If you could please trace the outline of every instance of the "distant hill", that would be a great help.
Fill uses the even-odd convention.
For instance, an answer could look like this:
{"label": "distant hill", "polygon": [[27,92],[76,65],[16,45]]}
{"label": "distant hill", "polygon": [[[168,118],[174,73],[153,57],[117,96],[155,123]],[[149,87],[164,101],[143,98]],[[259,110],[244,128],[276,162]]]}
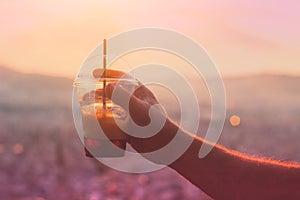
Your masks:
{"label": "distant hill", "polygon": [[[240,111],[250,112],[254,110],[266,109],[269,110],[275,109],[284,110],[291,110],[300,109],[300,77],[294,77],[282,75],[268,75],[255,75],[242,77],[226,78],[224,80],[227,95],[228,109],[234,109]],[[65,108],[70,109],[71,105],[72,91],[72,79],[55,77],[36,74],[26,74],[14,71],[4,67],[0,67],[0,78],[1,82],[0,87],[0,92],[1,96],[0,101],[0,110],[11,109],[20,109]],[[209,99],[203,96],[203,98],[208,104]]]}
{"label": "distant hill", "polygon": [[228,78],[224,80],[227,92],[228,104],[229,108],[232,107],[238,110],[244,110],[248,112],[252,111],[261,110],[288,111],[300,111],[300,77],[296,77],[283,75],[277,75],[262,74],[258,75],[246,76],[244,77]]}
{"label": "distant hill", "polygon": [[0,67],[0,78],[1,82],[0,87],[0,92],[1,96],[0,101],[0,110],[11,109],[36,109],[47,108],[60,107],[68,108],[71,106],[72,84],[72,79],[53,77],[36,74],[26,74],[14,71],[10,69],[4,67]]}

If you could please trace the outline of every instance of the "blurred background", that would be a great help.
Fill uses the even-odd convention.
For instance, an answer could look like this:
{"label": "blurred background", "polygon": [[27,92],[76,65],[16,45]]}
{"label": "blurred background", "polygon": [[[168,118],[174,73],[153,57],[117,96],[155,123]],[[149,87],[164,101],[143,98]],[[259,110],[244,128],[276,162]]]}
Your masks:
{"label": "blurred background", "polygon": [[[175,2],[154,0],[147,2],[135,0],[115,1],[92,0],[88,1],[70,1],[0,0],[0,96],[0,199],[88,199],[92,200],[105,199],[210,199],[206,195],[173,171],[167,168],[159,171],[145,174],[128,174],[115,171],[85,156],[80,140],[76,133],[72,117],[71,104],[73,80],[81,64],[92,49],[102,42],[103,38],[109,38],[121,32],[141,27],[158,27],[172,29],[190,37],[203,46],[217,66],[224,80],[227,96],[227,113],[225,125],[219,143],[229,148],[254,155],[269,157],[282,160],[300,161],[299,137],[300,103],[300,46],[299,1],[294,0],[278,1],[246,1],[242,0],[189,1]],[[208,92],[201,88],[200,92],[203,96],[200,102],[202,120],[200,134],[204,135],[209,121],[210,107]],[[127,56],[122,59],[134,66],[134,57]],[[147,60],[159,57],[155,53],[147,52]],[[169,113],[175,120],[178,113]],[[162,97],[161,102],[166,104],[166,100]],[[206,86],[202,82],[198,88]]]}

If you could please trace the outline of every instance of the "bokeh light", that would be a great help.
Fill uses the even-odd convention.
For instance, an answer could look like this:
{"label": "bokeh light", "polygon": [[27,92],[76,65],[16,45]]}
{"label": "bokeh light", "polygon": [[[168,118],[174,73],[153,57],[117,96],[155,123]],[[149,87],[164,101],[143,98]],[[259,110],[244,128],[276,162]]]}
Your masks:
{"label": "bokeh light", "polygon": [[1,143],[0,146],[0,154],[4,152],[5,148]]}
{"label": "bokeh light", "polygon": [[236,115],[232,115],[229,120],[231,125],[234,127],[236,127],[240,125],[241,121],[240,117]]}
{"label": "bokeh light", "polygon": [[23,145],[19,144],[16,144],[14,145],[12,150],[14,154],[18,155],[23,153],[24,151],[24,149]]}

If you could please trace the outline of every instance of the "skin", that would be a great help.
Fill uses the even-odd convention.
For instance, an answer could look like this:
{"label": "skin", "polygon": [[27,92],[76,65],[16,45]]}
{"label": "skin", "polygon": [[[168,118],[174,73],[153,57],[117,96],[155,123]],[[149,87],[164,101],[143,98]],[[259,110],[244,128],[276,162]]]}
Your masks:
{"label": "skin", "polygon": [[[205,142],[202,138],[194,136],[183,130],[166,116],[166,122],[160,132],[149,138],[140,138],[129,136],[129,143],[136,151],[141,153],[154,151],[164,146],[173,139],[179,129],[185,137],[193,137],[193,142],[187,150],[179,159],[169,165],[169,167],[176,171],[192,183],[214,199],[231,199],[229,200],[239,199],[300,199],[300,165],[296,163],[283,162],[261,157],[255,157],[231,150],[219,145],[215,145],[212,150],[206,157],[199,159],[198,155],[200,147]],[[146,87],[142,85],[130,96],[129,112],[132,118],[138,125],[143,126],[149,124],[151,120],[148,113],[151,106],[159,103],[151,91]],[[112,98],[112,93],[115,91],[122,95],[130,95],[129,92],[115,84],[109,84],[106,89],[107,98]],[[118,78],[125,76],[129,76],[121,72],[110,70],[108,74],[113,77]],[[112,99],[116,104],[122,105],[126,102],[122,102],[122,98]],[[102,70],[95,70],[94,76],[100,78],[102,73]],[[152,161],[161,164],[156,159],[147,158]]]}

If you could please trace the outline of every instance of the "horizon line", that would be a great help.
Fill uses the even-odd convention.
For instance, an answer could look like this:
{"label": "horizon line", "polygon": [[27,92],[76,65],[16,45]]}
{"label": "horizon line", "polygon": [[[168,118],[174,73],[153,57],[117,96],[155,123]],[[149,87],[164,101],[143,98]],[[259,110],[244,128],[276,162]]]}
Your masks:
{"label": "horizon line", "polygon": [[[300,73],[294,73],[290,72],[290,73],[285,72],[281,72],[277,71],[278,72],[272,71],[274,72],[268,71],[264,71],[260,72],[256,72],[244,73],[240,73],[232,74],[232,73],[225,75],[221,73],[221,77],[225,79],[242,78],[257,76],[285,76],[293,78],[300,78]],[[59,78],[74,79],[76,75],[76,73],[73,77],[66,75],[59,75],[55,73],[47,74],[48,73],[38,72],[28,72],[16,69],[13,67],[11,67],[0,65],[0,69],[5,69],[14,72],[26,75],[37,75],[51,77],[55,78]]]}

